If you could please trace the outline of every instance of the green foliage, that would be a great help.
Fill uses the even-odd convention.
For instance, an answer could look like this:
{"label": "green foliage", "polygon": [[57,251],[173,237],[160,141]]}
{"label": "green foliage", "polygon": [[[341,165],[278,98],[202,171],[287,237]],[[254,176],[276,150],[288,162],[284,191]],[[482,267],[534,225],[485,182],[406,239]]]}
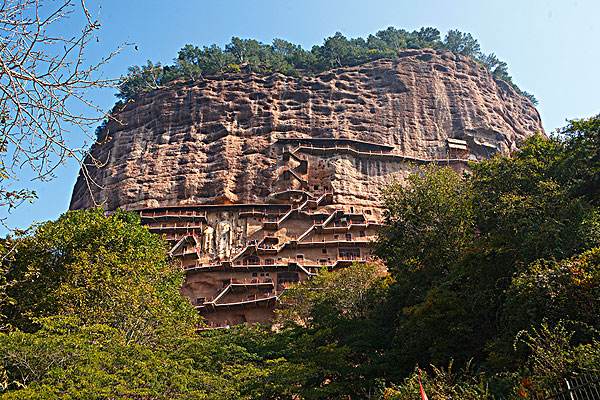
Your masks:
{"label": "green foliage", "polygon": [[475,58],[480,55],[480,46],[477,40],[473,38],[470,33],[464,33],[457,30],[450,30],[447,34],[444,41],[444,46],[449,50],[456,53]]}
{"label": "green foliage", "polygon": [[333,323],[340,318],[348,320],[364,318],[372,312],[374,306],[382,296],[390,282],[378,266],[369,264],[365,265],[356,264],[351,267],[334,272],[324,271],[314,278],[289,288],[281,298],[282,306],[278,311],[278,322],[285,324],[290,324],[305,326],[325,326]]}
{"label": "green foliage", "polygon": [[576,120],[571,121],[567,126],[560,131],[561,136],[565,137],[566,145],[566,156],[562,167],[565,171],[569,170],[573,195],[581,195],[597,207],[600,203],[600,117]]}
{"label": "green foliage", "polygon": [[[385,195],[387,227],[382,230],[377,245],[377,252],[385,261],[395,280],[388,297],[393,299],[395,330],[394,347],[388,355],[400,370],[407,372],[417,363],[444,365],[453,360],[461,366],[473,359],[476,364],[494,371],[511,369],[523,364],[528,350],[513,351],[512,343],[517,332],[548,321],[555,324],[562,320],[573,320],[581,327],[599,328],[598,301],[600,282],[598,278],[598,248],[600,244],[595,167],[598,117],[585,121],[575,121],[564,130],[566,137],[550,139],[539,136],[529,139],[513,157],[498,157],[472,165],[472,173],[462,177],[450,170],[434,168],[412,176],[407,186],[391,185]],[[585,328],[575,330],[580,343],[590,343]]]}
{"label": "green foliage", "polygon": [[[116,96],[123,100],[131,99],[148,92],[159,88],[177,76],[176,74],[171,74],[172,67],[164,67],[159,63],[155,64],[148,60],[146,65],[138,66],[132,66],[128,68],[128,74],[122,78],[119,87],[119,92]],[[184,71],[178,72],[178,74]]]}
{"label": "green foliage", "polygon": [[[296,393],[302,398],[315,399],[343,398],[347,396],[365,398],[372,396],[381,388],[382,364],[382,352],[389,344],[385,339],[390,337],[386,332],[390,327],[384,311],[387,289],[391,282],[378,265],[357,265],[342,270],[325,273],[289,289],[282,298],[282,306],[278,313],[278,324],[280,328],[277,341],[282,342],[279,355],[287,360],[286,368],[296,371],[292,380],[285,384],[300,388]],[[276,372],[277,379],[281,379],[281,374]]]}
{"label": "green foliage", "polygon": [[[357,265],[338,271],[329,271],[293,286],[282,297],[275,327],[245,326],[193,334],[197,319],[191,306],[178,294],[183,276],[167,262],[164,242],[141,226],[138,217],[120,211],[109,217],[100,210],[69,212],[57,221],[40,225],[29,235],[1,242],[0,287],[0,394],[6,398],[91,398],[374,399],[410,399],[419,396],[415,365],[423,368],[423,384],[431,399],[486,399],[543,396],[560,381],[576,374],[600,371],[600,210],[598,187],[600,117],[570,122],[558,138],[532,137],[512,157],[498,157],[472,165],[470,174],[460,175],[448,168],[432,167],[418,170],[405,185],[393,184],[384,192],[387,225],[380,232],[375,248],[390,273],[386,274],[379,265]],[[247,59],[256,42],[236,42],[236,60]],[[368,40],[399,41],[407,39],[393,30]],[[294,54],[298,49],[286,42],[280,42],[281,53]],[[339,58],[345,57],[343,39],[336,38]],[[435,32],[421,32],[425,39],[435,37]]]}
{"label": "green foliage", "polygon": [[161,399],[197,399],[250,398],[256,378],[267,374],[269,369],[260,365],[258,356],[247,351],[243,346],[197,336],[198,317],[195,311],[179,292],[183,277],[182,272],[168,262],[165,242],[140,225],[139,215],[118,211],[110,216],[97,209],[93,210],[68,212],[56,221],[39,225],[31,235],[5,240],[2,244],[2,259],[0,281],[0,311],[2,315],[3,330],[0,334],[0,394],[6,399],[80,399],[126,398]]}
{"label": "green foliage", "polygon": [[[431,374],[424,372],[421,377],[423,386],[427,388],[426,392],[429,398],[447,400],[454,399],[477,400],[493,399],[484,376],[479,376],[471,371],[467,370],[456,373],[452,370],[452,363],[448,368],[444,369],[433,367]],[[415,371],[399,385],[394,385],[385,389],[381,397],[386,400],[411,400],[420,398],[418,376],[418,372]]]}
{"label": "green foliage", "polygon": [[536,325],[543,322],[556,324],[567,318],[581,323],[585,326],[600,326],[600,303],[596,300],[600,298],[600,248],[597,247],[571,258],[558,261],[554,259],[547,260],[541,259],[532,263],[514,277],[507,293],[507,300],[505,304],[506,324],[518,327],[524,327],[529,324]]}
{"label": "green foliage", "polygon": [[[450,169],[431,167],[409,176],[407,186],[397,183],[391,184],[384,192],[384,198],[386,226],[382,229],[377,246],[377,250],[392,272],[409,270],[416,273],[420,272],[429,279],[434,279],[441,274],[446,274],[448,264],[471,243],[474,231],[471,187],[460,176]],[[434,266],[438,271],[431,270]]]}
{"label": "green foliage", "polygon": [[120,398],[141,398],[164,399],[180,398],[191,399],[215,399],[224,398],[228,395],[226,382],[216,375],[194,368],[192,359],[177,359],[167,352],[128,342],[121,332],[105,325],[82,326],[74,317],[64,320],[49,319],[44,321],[44,328],[32,334],[18,331],[0,336],[0,346],[3,350],[1,361],[10,378],[9,390],[2,398],[11,399],[27,399],[84,398],[89,399]]}
{"label": "green foliage", "polygon": [[202,48],[188,44],[181,49],[173,65],[165,66],[148,61],[147,65],[130,67],[126,76],[122,77],[118,97],[123,100],[134,99],[144,93],[164,86],[175,79],[195,80],[208,75],[217,75],[244,70],[265,73],[275,72],[295,76],[318,73],[334,68],[357,65],[381,58],[396,58],[402,49],[419,49],[423,48],[446,49],[472,58],[480,62],[490,70],[495,78],[505,81],[518,92],[537,103],[533,96],[520,90],[513,82],[508,72],[506,63],[498,59],[494,54],[486,55],[480,52],[479,43],[470,34],[454,30],[449,31],[442,42],[439,30],[431,27],[425,27],[411,32],[393,27],[389,27],[365,38],[348,38],[339,32],[325,39],[322,45],[314,45],[310,51],[282,39],[274,39],[271,45],[265,44],[253,39],[242,39],[234,36],[224,48],[214,45]]}
{"label": "green foliage", "polygon": [[45,223],[36,228],[32,235],[6,241],[4,245],[5,252],[2,263],[7,284],[6,294],[10,300],[0,305],[1,314],[5,316],[5,322],[18,329],[30,332],[39,328],[38,318],[55,315],[75,316],[84,324],[104,324],[124,331],[128,340],[138,343],[154,342],[162,331],[170,331],[184,334],[192,330],[197,317],[195,311],[178,292],[184,278],[182,272],[168,262],[166,244],[158,236],[150,234],[147,228],[141,226],[137,215],[119,211],[107,217],[101,209],[87,211],[74,211],[66,213],[58,221]]}
{"label": "green foliage", "polygon": [[598,331],[594,332],[593,338],[585,343],[575,340],[576,332],[568,328],[569,324],[561,320],[557,324],[549,325],[546,321],[538,327],[533,327],[526,331],[518,333],[515,345],[525,345],[531,354],[526,365],[531,374],[527,380],[528,385],[523,385],[523,391],[528,394],[534,393],[539,397],[546,397],[565,379],[577,374],[586,373],[600,373],[600,343],[597,339]]}
{"label": "green foliage", "polygon": [[512,158],[499,157],[473,166],[474,173],[472,180],[476,194],[475,202],[478,206],[477,225],[483,239],[489,241],[491,246],[514,254],[518,262],[529,262],[546,257],[567,257],[594,243],[598,243],[599,236],[590,222],[596,218],[594,209],[587,200],[573,194],[573,170],[564,168],[564,164],[569,158],[567,145],[557,140],[549,140],[540,136],[529,139],[522,149]]}

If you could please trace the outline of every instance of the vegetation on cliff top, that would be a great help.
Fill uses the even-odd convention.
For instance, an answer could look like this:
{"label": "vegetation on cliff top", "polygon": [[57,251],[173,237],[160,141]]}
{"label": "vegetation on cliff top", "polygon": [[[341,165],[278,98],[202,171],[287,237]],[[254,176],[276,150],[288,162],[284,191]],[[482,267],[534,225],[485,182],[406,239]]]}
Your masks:
{"label": "vegetation on cliff top", "polygon": [[143,93],[159,88],[176,79],[196,80],[209,75],[218,75],[230,72],[250,71],[267,73],[276,72],[293,76],[312,74],[339,67],[358,65],[370,61],[383,58],[395,58],[403,49],[420,49],[425,48],[444,49],[470,57],[486,67],[495,78],[506,82],[518,92],[537,104],[535,97],[531,94],[521,90],[513,81],[508,72],[507,63],[499,59],[494,53],[486,54],[482,53],[478,41],[470,34],[451,29],[442,40],[439,29],[430,27],[422,28],[411,32],[390,27],[366,38],[348,38],[338,32],[334,36],[326,38],[323,44],[313,46],[311,50],[305,50],[300,46],[282,39],[274,39],[271,45],[265,44],[253,39],[242,39],[235,37],[223,48],[216,45],[200,47],[189,44],[182,47],[172,65],[163,65],[149,61],[146,65],[130,67],[126,76],[122,77],[118,97],[124,100],[132,99]]}

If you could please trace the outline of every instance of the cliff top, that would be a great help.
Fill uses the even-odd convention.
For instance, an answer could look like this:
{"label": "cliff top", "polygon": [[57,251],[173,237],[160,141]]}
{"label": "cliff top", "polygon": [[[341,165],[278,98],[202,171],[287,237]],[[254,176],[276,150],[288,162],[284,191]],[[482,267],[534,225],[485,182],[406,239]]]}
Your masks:
{"label": "cliff top", "polygon": [[308,138],[344,139],[387,146],[393,154],[384,161],[368,160],[363,163],[356,154],[332,153],[322,157],[324,162],[331,158],[329,175],[317,179],[330,179],[342,200],[348,203],[376,204],[378,191],[367,191],[366,185],[378,186],[405,170],[395,160],[409,159],[432,160],[448,158],[448,138],[468,145],[470,155],[477,158],[490,154],[487,149],[503,153],[513,151],[524,138],[542,130],[539,114],[529,100],[492,75],[485,67],[469,58],[446,51],[422,49],[401,51],[395,60],[379,59],[362,65],[338,68],[311,76],[293,77],[277,73],[227,73],[218,78],[176,82],[167,88],[147,93],[117,109],[115,116],[120,122],[111,121],[104,127],[103,140],[93,146],[91,156],[101,164],[86,167],[92,185],[81,174],[73,193],[71,208],[83,208],[102,203],[107,209],[156,207],[185,204],[267,203],[276,184],[278,164],[282,154],[281,139]]}
{"label": "cliff top", "polygon": [[439,30],[429,27],[410,32],[405,30],[389,27],[365,38],[347,38],[339,32],[333,36],[325,39],[322,45],[315,45],[310,50],[281,39],[274,39],[272,44],[265,44],[252,39],[242,39],[235,37],[224,48],[214,45],[202,48],[189,44],[183,47],[172,65],[155,64],[149,61],[147,65],[130,67],[127,75],[123,77],[117,97],[126,100],[135,98],[144,93],[164,86],[177,79],[194,80],[211,75],[221,75],[233,72],[276,72],[291,76],[312,75],[336,68],[354,66],[382,58],[397,59],[408,49],[441,49],[469,57],[488,69],[495,78],[503,81],[536,104],[535,97],[517,87],[508,72],[507,62],[502,61],[494,54],[481,53],[478,41],[468,33],[450,30],[442,40]]}

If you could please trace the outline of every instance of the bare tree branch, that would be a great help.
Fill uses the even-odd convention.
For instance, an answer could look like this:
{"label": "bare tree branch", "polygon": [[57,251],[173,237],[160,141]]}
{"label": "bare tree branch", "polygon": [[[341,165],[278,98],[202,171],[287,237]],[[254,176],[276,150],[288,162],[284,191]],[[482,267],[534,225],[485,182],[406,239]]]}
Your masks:
{"label": "bare tree branch", "polygon": [[[110,117],[88,100],[88,93],[90,89],[114,87],[118,80],[98,78],[101,68],[122,50],[119,48],[97,62],[89,64],[86,60],[85,51],[100,25],[91,15],[84,0],[5,0],[0,7],[0,208],[11,209],[23,202],[35,198],[35,193],[25,189],[9,191],[10,184],[25,167],[38,179],[45,180],[53,178],[53,173],[68,157],[79,161],[85,176],[87,169],[84,159],[98,166],[102,163],[89,157],[85,149],[70,147],[66,135],[76,129],[91,133],[100,120]],[[59,25],[64,26],[68,17],[78,17],[83,20],[81,30],[72,36],[63,36],[56,34]]]}

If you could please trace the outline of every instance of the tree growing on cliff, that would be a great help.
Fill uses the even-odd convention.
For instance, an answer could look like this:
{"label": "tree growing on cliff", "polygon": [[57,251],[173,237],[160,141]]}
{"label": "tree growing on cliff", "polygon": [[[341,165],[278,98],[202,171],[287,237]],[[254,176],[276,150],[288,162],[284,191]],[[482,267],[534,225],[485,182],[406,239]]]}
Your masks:
{"label": "tree growing on cliff", "polygon": [[478,58],[481,54],[480,50],[480,46],[477,40],[469,33],[464,33],[457,30],[449,30],[444,40],[443,44],[445,48],[453,52],[474,58]]}
{"label": "tree growing on cliff", "polygon": [[202,48],[188,44],[181,49],[173,65],[161,66],[150,62],[145,66],[130,68],[127,75],[122,77],[118,97],[125,100],[132,99],[151,90],[161,87],[176,79],[197,79],[209,75],[218,75],[229,72],[239,72],[242,66],[247,70],[266,73],[275,72],[296,76],[318,73],[334,68],[352,66],[382,58],[396,58],[402,49],[420,49],[424,48],[445,49],[470,57],[486,66],[495,77],[504,81],[520,93],[528,97],[536,104],[535,98],[517,87],[508,73],[507,65],[493,54],[487,55],[481,53],[479,43],[471,34],[453,30],[449,31],[444,40],[441,40],[439,29],[427,27],[412,31],[389,27],[365,38],[349,38],[337,31],[333,36],[325,38],[322,45],[315,45],[309,50],[281,39],[275,39],[271,45],[265,44],[252,39],[242,39],[234,36],[224,48],[214,45]]}

